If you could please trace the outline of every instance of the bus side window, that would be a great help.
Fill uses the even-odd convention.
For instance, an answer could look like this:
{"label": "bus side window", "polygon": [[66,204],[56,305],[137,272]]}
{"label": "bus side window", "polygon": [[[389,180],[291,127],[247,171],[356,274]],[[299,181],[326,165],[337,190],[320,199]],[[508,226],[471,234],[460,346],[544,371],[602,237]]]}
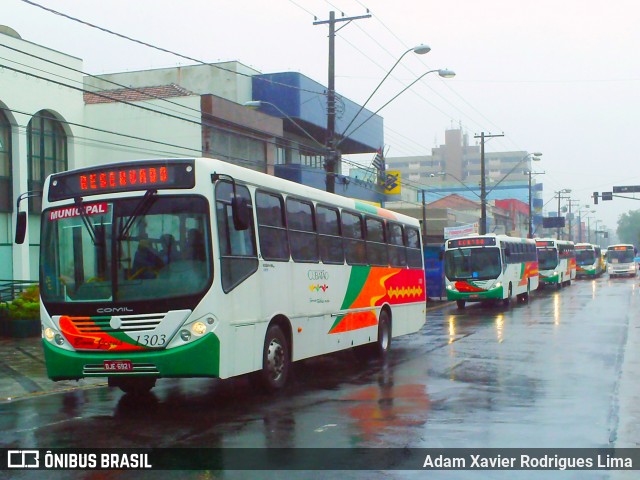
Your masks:
{"label": "bus side window", "polygon": [[313,205],[307,201],[303,201],[288,197],[286,201],[287,217],[287,225],[292,259],[296,262],[318,262],[319,258],[318,249],[318,239],[316,233],[316,225]]}
{"label": "bus side window", "polygon": [[343,211],[341,216],[342,222],[342,231],[344,242],[345,255],[347,263],[351,265],[363,265],[367,263],[366,253],[363,232],[362,219],[360,215],[351,212]]}
{"label": "bus side window", "polygon": [[387,237],[389,245],[388,248],[389,262],[392,267],[407,267],[406,250],[403,238],[403,226],[389,221],[387,224]]}
{"label": "bus side window", "polygon": [[342,240],[340,236],[340,221],[338,209],[321,205],[317,205],[316,211],[317,227],[319,238],[319,244],[320,258],[324,263],[333,264],[344,264],[344,250]]}
{"label": "bus side window", "polygon": [[256,194],[256,200],[259,240],[261,255],[264,260],[277,261],[288,261],[290,257],[288,237],[286,227],[284,213],[284,203],[281,195],[259,191]]}
{"label": "bus side window", "polygon": [[384,222],[378,219],[366,217],[365,221],[366,231],[366,247],[368,260],[371,265],[386,266],[388,265],[388,259],[385,235]]}
{"label": "bus side window", "polygon": [[[219,244],[221,261],[221,278],[223,290],[226,294],[258,270],[258,264],[254,224],[252,213],[248,230],[235,230],[231,202],[233,195],[231,184],[225,181],[219,181],[216,187],[216,212]],[[237,196],[247,199],[250,211],[252,203],[249,191],[246,186],[236,185]]]}
{"label": "bus side window", "polygon": [[407,259],[407,263],[410,268],[423,268],[423,261],[422,263],[423,253],[421,247],[419,230],[412,227],[405,227],[405,240]]}

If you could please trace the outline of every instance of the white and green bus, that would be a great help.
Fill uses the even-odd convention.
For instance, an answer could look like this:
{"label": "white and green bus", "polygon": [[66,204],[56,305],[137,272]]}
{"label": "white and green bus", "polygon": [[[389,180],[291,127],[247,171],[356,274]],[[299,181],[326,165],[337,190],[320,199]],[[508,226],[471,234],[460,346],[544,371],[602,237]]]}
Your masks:
{"label": "white and green bus", "polygon": [[535,242],[530,239],[511,237],[505,235],[487,234],[476,236],[469,236],[450,239],[446,241],[444,259],[447,299],[456,301],[458,308],[463,309],[467,302],[488,302],[493,303],[502,302],[505,307],[509,305],[513,296],[522,302],[527,302],[531,291],[538,288],[538,267]]}
{"label": "white and green bus", "polygon": [[576,263],[576,278],[594,278],[599,276],[604,272],[601,249],[598,245],[587,243],[575,243]]}
{"label": "white and green bus", "polygon": [[[285,385],[291,362],[352,347],[384,356],[393,337],[416,332],[425,322],[426,292],[419,222],[408,216],[213,159],[162,159],[119,163],[58,173],[47,178],[43,190],[40,265],[41,322],[47,373],[54,380],[106,377],[110,384],[130,393],[148,391],[161,377],[208,377],[227,378],[251,372],[267,390],[276,390]],[[23,240],[27,214],[19,212],[16,241]]]}
{"label": "white and green bus", "polygon": [[569,241],[550,238],[538,238],[536,241],[540,279],[540,286],[544,286],[551,285],[558,289],[566,285],[570,285],[572,280],[576,278],[576,252],[574,243]]}

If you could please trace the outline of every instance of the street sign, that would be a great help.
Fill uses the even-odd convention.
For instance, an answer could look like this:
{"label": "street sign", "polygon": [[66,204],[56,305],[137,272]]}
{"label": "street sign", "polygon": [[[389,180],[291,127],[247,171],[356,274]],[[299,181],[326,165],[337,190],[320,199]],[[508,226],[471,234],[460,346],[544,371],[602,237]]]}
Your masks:
{"label": "street sign", "polygon": [[612,192],[602,192],[602,194],[601,196],[603,201],[608,200],[612,200],[613,196]]}
{"label": "street sign", "polygon": [[637,185],[633,186],[614,186],[613,188],[613,192],[611,193],[635,193],[640,192],[640,185]]}
{"label": "street sign", "polygon": [[563,217],[545,217],[541,220],[543,220],[543,228],[563,228],[565,225],[565,218]]}

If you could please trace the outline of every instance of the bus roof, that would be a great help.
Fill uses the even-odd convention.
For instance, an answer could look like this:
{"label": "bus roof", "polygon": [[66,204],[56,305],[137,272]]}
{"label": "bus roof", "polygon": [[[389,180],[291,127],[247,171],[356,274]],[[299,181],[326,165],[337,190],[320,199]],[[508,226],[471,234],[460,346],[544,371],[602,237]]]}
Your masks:
{"label": "bus roof", "polygon": [[[142,167],[146,164],[173,163],[183,163],[187,161],[194,161],[196,182],[209,181],[210,174],[217,173],[231,176],[241,183],[251,185],[257,188],[263,188],[342,208],[345,208],[417,226],[420,222],[415,218],[355,199],[328,192],[271,175],[253,170],[217,159],[200,157],[201,158],[163,158],[131,160],[74,169],[50,175],[44,185],[49,187],[52,178],[67,176],[77,173],[88,174],[99,172],[106,172],[123,168]],[[143,192],[148,188],[135,188],[128,191],[129,195],[133,190]],[[114,191],[106,192],[102,194],[111,196],[119,192]],[[83,196],[92,194],[84,191]]]}

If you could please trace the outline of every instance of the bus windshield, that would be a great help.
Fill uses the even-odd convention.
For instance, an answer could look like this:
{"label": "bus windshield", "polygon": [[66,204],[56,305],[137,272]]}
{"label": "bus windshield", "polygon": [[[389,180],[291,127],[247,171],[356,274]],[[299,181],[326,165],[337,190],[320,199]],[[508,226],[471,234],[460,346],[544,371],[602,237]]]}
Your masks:
{"label": "bus windshield", "polygon": [[539,269],[542,270],[549,270],[555,268],[558,264],[558,256],[557,249],[553,248],[539,248],[538,246],[537,250]]}
{"label": "bus windshield", "polygon": [[635,255],[633,249],[625,250],[615,250],[609,249],[607,252],[607,262],[612,264],[621,263],[630,263],[634,262]]}
{"label": "bus windshield", "polygon": [[81,216],[79,206],[54,207],[43,212],[40,274],[41,278],[41,295],[45,302],[88,302],[149,300],[197,294],[211,283],[211,252],[209,236],[208,205],[204,198],[196,196],[164,196],[150,195],[142,198],[103,201],[81,205],[85,213]]}
{"label": "bus windshield", "polygon": [[461,248],[449,250],[445,253],[445,274],[449,280],[466,279],[493,279],[498,277],[502,273],[500,250],[495,247],[486,247],[482,248]]}
{"label": "bus windshield", "polygon": [[587,249],[583,250],[576,250],[576,261],[577,265],[583,266],[588,265],[592,265],[596,260],[595,251]]}

